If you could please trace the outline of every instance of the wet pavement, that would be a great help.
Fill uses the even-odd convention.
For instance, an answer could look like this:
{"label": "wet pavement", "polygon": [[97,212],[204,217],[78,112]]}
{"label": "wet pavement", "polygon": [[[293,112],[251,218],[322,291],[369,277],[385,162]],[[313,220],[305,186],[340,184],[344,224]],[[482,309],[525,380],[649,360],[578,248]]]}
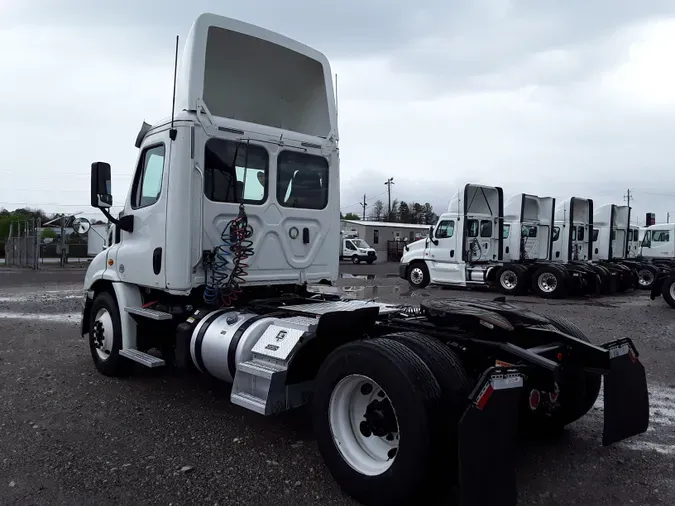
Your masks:
{"label": "wet pavement", "polygon": [[[323,505],[356,504],[341,493],[324,467],[313,439],[311,426],[304,410],[269,419],[230,404],[228,386],[196,376],[179,377],[159,371],[143,371],[124,381],[103,377],[95,371],[86,343],[79,335],[83,268],[47,269],[41,272],[0,270],[0,503],[22,505],[122,504]],[[650,301],[645,292],[618,296],[557,301],[518,297],[519,303],[536,311],[569,317],[597,343],[625,336],[634,338],[648,372],[652,422],[647,433],[609,447],[601,447],[602,399],[587,416],[570,426],[560,441],[523,443],[517,454],[520,504],[557,505],[671,505],[675,503],[675,314],[663,300]],[[385,300],[417,303],[428,297],[495,298],[494,292],[430,289],[411,292],[404,281],[389,277],[384,267],[376,278],[344,277],[337,284],[354,292],[375,286]],[[354,266],[343,267],[360,277]],[[486,467],[486,477],[497,471]]]}

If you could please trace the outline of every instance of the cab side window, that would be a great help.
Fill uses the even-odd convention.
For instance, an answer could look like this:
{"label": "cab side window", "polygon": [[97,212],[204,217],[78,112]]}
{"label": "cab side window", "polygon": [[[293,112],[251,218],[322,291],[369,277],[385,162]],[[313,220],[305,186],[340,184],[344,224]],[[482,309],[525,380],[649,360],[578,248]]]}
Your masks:
{"label": "cab side window", "polygon": [[164,143],[146,148],[142,153],[137,169],[132,190],[131,205],[132,209],[138,209],[150,206],[157,202],[161,196],[165,154],[165,148]]}
{"label": "cab side window", "polygon": [[652,234],[651,240],[654,242],[669,242],[669,232],[667,231],[659,230],[655,230]]}
{"label": "cab side window", "polygon": [[346,248],[349,250],[356,250],[356,248],[352,242],[353,241],[346,241]]}
{"label": "cab side window", "polygon": [[435,237],[436,239],[451,238],[454,233],[454,220],[445,220],[440,222],[436,230]]}
{"label": "cab side window", "polygon": [[560,228],[556,226],[557,227],[553,227],[553,234],[552,241],[554,242],[558,240],[560,236]]}

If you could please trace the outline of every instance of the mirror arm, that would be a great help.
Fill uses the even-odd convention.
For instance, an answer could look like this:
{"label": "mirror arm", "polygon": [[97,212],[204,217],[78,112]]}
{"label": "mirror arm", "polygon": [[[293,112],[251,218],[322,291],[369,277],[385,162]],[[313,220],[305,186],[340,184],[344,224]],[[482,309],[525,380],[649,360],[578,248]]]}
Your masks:
{"label": "mirror arm", "polygon": [[134,224],[133,215],[127,215],[123,216],[119,219],[113,217],[106,208],[99,208],[102,213],[106,216],[106,218],[120,229],[129,233],[133,233]]}

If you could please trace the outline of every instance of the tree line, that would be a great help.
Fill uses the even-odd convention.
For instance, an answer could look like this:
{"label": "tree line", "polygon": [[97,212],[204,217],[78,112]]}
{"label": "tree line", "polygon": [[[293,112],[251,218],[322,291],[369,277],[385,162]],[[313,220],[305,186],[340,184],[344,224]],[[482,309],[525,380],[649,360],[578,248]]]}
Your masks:
{"label": "tree line", "polygon": [[[366,218],[371,221],[380,221],[429,225],[435,224],[438,219],[438,215],[433,211],[433,207],[429,203],[407,202],[394,199],[391,204],[391,213],[384,201],[378,200],[372,205],[367,213]],[[353,212],[344,214],[340,213],[341,219],[356,220],[361,220],[363,216]]]}

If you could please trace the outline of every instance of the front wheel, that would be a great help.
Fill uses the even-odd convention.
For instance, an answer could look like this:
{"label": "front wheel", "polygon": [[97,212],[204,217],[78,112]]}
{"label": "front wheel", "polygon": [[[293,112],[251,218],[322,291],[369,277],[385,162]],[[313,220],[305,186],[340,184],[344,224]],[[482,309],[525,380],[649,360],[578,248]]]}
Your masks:
{"label": "front wheel", "polygon": [[107,376],[122,376],[128,373],[130,364],[127,359],[118,354],[122,346],[122,335],[120,315],[117,302],[114,296],[108,292],[104,291],[97,294],[93,302],[90,313],[89,330],[89,342],[91,354],[96,368],[101,373]]}
{"label": "front wheel", "polygon": [[656,269],[649,267],[645,266],[640,268],[637,273],[638,281],[638,288],[645,290],[650,290],[656,278]]}
{"label": "front wheel", "polygon": [[407,279],[412,289],[420,289],[424,288],[428,285],[430,281],[430,277],[428,269],[425,263],[421,262],[417,262],[410,265],[408,269],[407,275]]}
{"label": "front wheel", "polygon": [[349,343],[338,348],[324,361],[318,373],[313,397],[312,416],[319,451],[332,476],[344,491],[354,499],[368,506],[392,506],[413,504],[421,499],[433,470],[433,410],[441,396],[440,387],[429,369],[419,357],[403,344],[387,339],[380,338]]}
{"label": "front wheel", "polygon": [[351,258],[353,264],[358,264],[360,263],[360,259],[357,255],[353,255]]}

